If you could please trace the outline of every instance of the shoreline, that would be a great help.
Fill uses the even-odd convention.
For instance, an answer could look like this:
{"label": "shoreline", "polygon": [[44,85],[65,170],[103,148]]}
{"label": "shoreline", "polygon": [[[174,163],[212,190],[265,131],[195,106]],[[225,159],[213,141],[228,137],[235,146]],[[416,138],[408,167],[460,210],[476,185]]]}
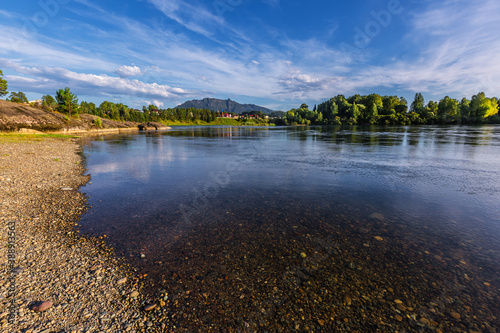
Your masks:
{"label": "shoreline", "polygon": [[[77,190],[91,179],[84,175],[85,170],[82,164],[81,148],[75,140],[66,138],[8,137],[0,139],[0,199],[2,203],[0,237],[2,244],[0,251],[0,326],[2,331],[17,332],[88,332],[111,331],[134,332],[144,324],[144,311],[145,297],[142,293],[142,283],[130,267],[115,256],[113,251],[102,239],[79,235],[76,225],[87,208],[86,196]],[[54,304],[45,312],[36,312],[31,308],[41,301],[49,301]]]}

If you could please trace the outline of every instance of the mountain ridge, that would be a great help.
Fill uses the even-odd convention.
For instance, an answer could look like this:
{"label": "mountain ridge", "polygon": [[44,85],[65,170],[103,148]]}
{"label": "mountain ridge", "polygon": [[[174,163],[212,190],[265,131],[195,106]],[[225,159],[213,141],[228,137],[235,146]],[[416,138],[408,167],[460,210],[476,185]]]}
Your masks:
{"label": "mountain ridge", "polygon": [[237,102],[230,99],[225,100],[213,98],[204,98],[200,100],[193,100],[187,101],[175,107],[176,108],[185,108],[208,109],[214,111],[228,112],[233,113],[240,114],[247,111],[261,111],[268,114],[276,111],[264,107],[253,104],[242,104]]}

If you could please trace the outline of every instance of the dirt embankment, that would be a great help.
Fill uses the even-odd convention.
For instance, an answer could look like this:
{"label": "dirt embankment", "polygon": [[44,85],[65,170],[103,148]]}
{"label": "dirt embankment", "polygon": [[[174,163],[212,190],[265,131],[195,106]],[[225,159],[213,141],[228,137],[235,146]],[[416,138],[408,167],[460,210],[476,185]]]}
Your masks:
{"label": "dirt embankment", "polygon": [[[118,130],[138,130],[140,124],[133,122],[123,122],[110,120],[101,118],[101,126],[97,126],[93,123],[97,116],[86,114],[80,114],[78,119],[74,118],[66,119],[65,115],[59,113],[47,111],[27,105],[0,100],[0,131],[28,131],[57,132],[68,133]],[[157,126],[146,126],[146,129],[168,129],[165,125],[155,123]]]}

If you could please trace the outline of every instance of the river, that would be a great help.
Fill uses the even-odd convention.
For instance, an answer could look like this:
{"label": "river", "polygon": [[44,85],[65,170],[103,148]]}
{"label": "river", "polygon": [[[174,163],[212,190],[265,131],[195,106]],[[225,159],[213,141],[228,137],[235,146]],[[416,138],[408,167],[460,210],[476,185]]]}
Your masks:
{"label": "river", "polygon": [[152,301],[165,300],[156,315],[164,327],[197,331],[260,331],[278,332],[371,331],[400,332],[430,329],[443,332],[496,332],[500,324],[500,126],[495,126],[338,127],[179,127],[166,131],[112,134],[82,139],[87,168],[92,182],[79,190],[87,194],[90,208],[79,223],[82,233],[105,237],[119,255],[148,277]]}

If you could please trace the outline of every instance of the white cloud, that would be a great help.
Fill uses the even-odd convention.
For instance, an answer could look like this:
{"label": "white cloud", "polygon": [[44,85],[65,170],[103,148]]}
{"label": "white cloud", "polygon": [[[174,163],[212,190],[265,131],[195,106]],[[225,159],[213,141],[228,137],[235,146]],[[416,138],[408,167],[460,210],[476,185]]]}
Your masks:
{"label": "white cloud", "polygon": [[[449,0],[442,2],[420,2],[418,13],[412,14],[408,5],[407,13],[408,36],[393,43],[413,46],[413,53],[389,55],[377,63],[373,62],[375,52],[366,51],[361,55],[345,56],[340,46],[334,47],[325,40],[315,37],[294,40],[275,27],[272,41],[229,25],[214,9],[211,2],[202,5],[200,1],[188,2],[181,0],[147,0],[162,13],[189,30],[179,34],[179,27],[171,28],[173,21],[168,24],[142,22],[115,14],[88,1],[80,0],[80,4],[87,5],[86,11],[77,12],[73,7],[72,29],[82,29],[82,35],[70,34],[64,41],[50,38],[41,31],[35,36],[24,35],[21,27],[6,23],[0,24],[0,57],[12,60],[7,66],[0,58],[0,65],[9,68],[9,85],[21,90],[48,93],[47,89],[69,86],[74,90],[78,89],[91,96],[114,95],[117,99],[129,94],[150,101],[182,101],[185,97],[228,96],[243,95],[268,100],[272,103],[297,98],[322,99],[341,94],[369,92],[381,86],[401,91],[418,91],[436,94],[471,94],[483,90],[490,95],[497,95],[500,90],[500,62],[496,60],[500,51],[500,23],[495,14],[500,12],[500,2],[487,0],[472,4],[464,0]],[[89,21],[100,21],[112,28],[105,30],[86,28]],[[10,12],[0,11],[0,16],[8,17]],[[278,5],[278,1],[271,0],[267,2]],[[194,37],[192,32],[203,35]]]}
{"label": "white cloud", "polygon": [[17,72],[29,76],[28,78],[18,77],[12,77],[17,83],[26,82],[30,82],[30,85],[38,90],[41,88],[46,90],[48,86],[57,87],[70,86],[73,91],[88,91],[101,94],[129,95],[151,97],[165,99],[173,99],[182,96],[188,96],[194,93],[181,88],[153,83],[146,83],[135,79],[133,80],[127,78],[115,77],[102,74],[100,75],[74,72],[63,68],[51,67],[41,67],[39,68],[22,66],[4,59],[0,59],[1,66],[13,69]]}
{"label": "white cloud", "polygon": [[497,58],[500,53],[500,35],[496,33],[500,28],[500,21],[497,17],[496,13],[500,12],[500,2],[493,0],[471,3],[467,1],[458,0],[441,3],[432,3],[428,10],[414,16],[412,30],[410,34],[415,44],[419,46],[418,58],[407,61],[399,61],[387,66],[373,68],[366,73],[377,78],[381,84],[389,86],[398,85],[410,90],[426,92],[439,95],[444,94],[471,95],[483,90],[490,95],[497,95],[500,88],[500,63]]}
{"label": "white cloud", "polygon": [[214,27],[222,22],[222,17],[215,15],[204,7],[201,3],[196,4],[188,3],[182,0],[149,0],[155,7],[165,15],[190,30],[206,36],[212,35]]}
{"label": "white cloud", "polygon": [[135,66],[128,66],[124,65],[112,72],[123,78],[127,78],[135,76],[139,76],[142,75],[142,71],[139,67]]}
{"label": "white cloud", "polygon": [[321,95],[330,90],[333,90],[335,83],[340,81],[340,78],[332,77],[322,77],[318,75],[313,75],[303,74],[299,71],[289,73],[283,76],[278,79],[278,83],[284,90],[280,93],[285,94],[291,94],[296,98],[306,98],[317,97],[318,93]]}

